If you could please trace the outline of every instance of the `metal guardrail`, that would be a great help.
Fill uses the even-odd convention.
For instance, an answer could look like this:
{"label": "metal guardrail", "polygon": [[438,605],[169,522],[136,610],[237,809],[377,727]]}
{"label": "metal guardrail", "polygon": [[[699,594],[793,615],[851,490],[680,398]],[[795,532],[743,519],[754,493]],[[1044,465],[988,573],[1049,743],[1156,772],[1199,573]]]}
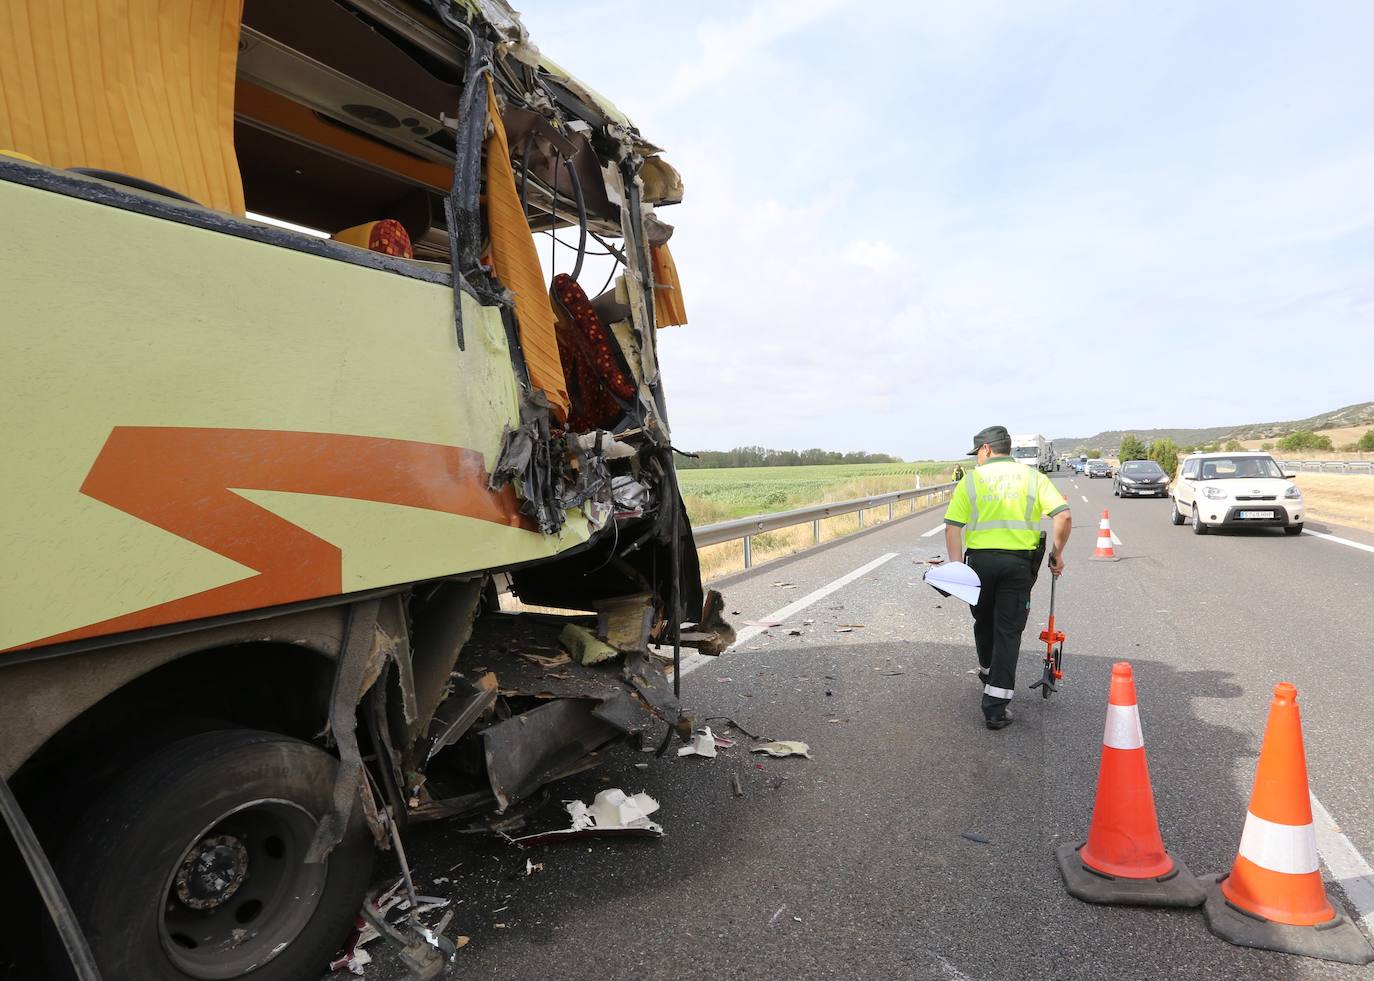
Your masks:
{"label": "metal guardrail", "polygon": [[887,505],[889,520],[895,517],[895,505],[901,501],[929,498],[929,506],[933,506],[945,500],[956,484],[952,482],[931,486],[881,494],[859,499],[815,505],[783,512],[745,517],[695,528],[694,537],[697,548],[743,539],[744,568],[752,567],[751,536],[811,522],[813,529],[813,544],[820,544],[820,523],[823,519],[858,512],[860,528],[864,527],[864,512]]}
{"label": "metal guardrail", "polygon": [[1374,474],[1374,461],[1339,461],[1333,460],[1315,461],[1277,460],[1281,467],[1310,472],[1328,472]]}

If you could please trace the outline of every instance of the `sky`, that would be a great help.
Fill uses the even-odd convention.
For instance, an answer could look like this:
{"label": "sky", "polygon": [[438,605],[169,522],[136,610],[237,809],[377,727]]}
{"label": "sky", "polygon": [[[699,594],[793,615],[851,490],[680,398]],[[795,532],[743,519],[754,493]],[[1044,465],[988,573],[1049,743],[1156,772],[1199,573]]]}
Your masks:
{"label": "sky", "polygon": [[769,0],[672,4],[631,0],[516,0],[534,44],[621,107],[684,177],[686,198],[658,215],[677,228],[671,241],[691,324],[658,332],[674,445],[689,450],[751,445],[887,452],[909,459],[957,457],[986,424],[1062,438],[1125,428],[1228,425],[1299,418],[1374,397],[1374,57],[1374,3],[1358,2],[971,0]]}

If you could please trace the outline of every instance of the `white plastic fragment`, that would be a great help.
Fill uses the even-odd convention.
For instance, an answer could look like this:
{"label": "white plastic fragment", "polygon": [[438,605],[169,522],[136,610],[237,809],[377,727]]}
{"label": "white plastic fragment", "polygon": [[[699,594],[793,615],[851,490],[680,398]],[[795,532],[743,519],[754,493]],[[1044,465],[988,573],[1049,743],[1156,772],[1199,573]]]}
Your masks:
{"label": "white plastic fragment", "polygon": [[[577,802],[572,802],[583,809],[584,819],[589,817],[597,829],[624,828],[641,828],[652,829],[661,833],[661,828],[647,817],[659,809],[659,802],[642,792],[631,797],[618,788],[609,788],[598,793],[589,809]],[[568,809],[573,816],[575,828],[579,820],[571,804]]]}
{"label": "white plastic fragment", "polygon": [[578,800],[565,802],[572,826],[562,830],[538,833],[509,840],[519,847],[531,847],[564,839],[594,836],[599,834],[656,837],[663,835],[663,828],[647,817],[659,809],[659,803],[647,794],[642,792],[631,797],[618,788],[608,788],[598,793],[590,806]]}
{"label": "white plastic fragment", "polygon": [[690,744],[678,749],[678,756],[683,757],[695,755],[714,759],[717,755],[717,745],[716,738],[708,726],[694,734]]}
{"label": "white plastic fragment", "polygon": [[765,753],[774,757],[800,756],[811,759],[808,744],[798,741],[775,741],[759,746],[753,747],[751,752],[758,753]]}

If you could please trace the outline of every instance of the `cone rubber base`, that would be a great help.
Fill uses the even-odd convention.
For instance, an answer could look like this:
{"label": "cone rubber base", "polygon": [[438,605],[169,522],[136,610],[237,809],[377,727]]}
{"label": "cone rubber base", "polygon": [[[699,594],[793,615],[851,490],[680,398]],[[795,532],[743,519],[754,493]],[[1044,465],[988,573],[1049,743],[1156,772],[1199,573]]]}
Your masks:
{"label": "cone rubber base", "polygon": [[1243,911],[1227,901],[1219,887],[1224,875],[1208,875],[1201,880],[1206,896],[1203,912],[1211,932],[1235,945],[1359,965],[1374,962],[1374,950],[1355,924],[1346,916],[1338,911],[1335,918],[1327,923],[1314,926],[1295,926],[1277,923]]}
{"label": "cone rubber base", "polygon": [[1083,844],[1065,844],[1055,851],[1068,893],[1083,901],[1102,904],[1181,907],[1201,906],[1205,897],[1202,886],[1182,861],[1169,854],[1175,867],[1163,877],[1138,879],[1114,877],[1090,870],[1077,855]]}

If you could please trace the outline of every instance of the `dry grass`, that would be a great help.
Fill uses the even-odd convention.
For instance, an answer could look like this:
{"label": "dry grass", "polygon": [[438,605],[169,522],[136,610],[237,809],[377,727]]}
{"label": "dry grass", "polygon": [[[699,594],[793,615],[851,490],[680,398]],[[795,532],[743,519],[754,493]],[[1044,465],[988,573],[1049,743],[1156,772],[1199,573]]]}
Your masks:
{"label": "dry grass", "polygon": [[1299,473],[1295,481],[1303,493],[1308,517],[1314,520],[1374,531],[1374,477],[1361,475]]}
{"label": "dry grass", "polygon": [[[1349,427],[1321,430],[1316,434],[1328,436],[1336,449],[1332,451],[1318,451],[1306,450],[1290,452],[1273,451],[1276,459],[1304,460],[1309,459],[1355,459],[1374,458],[1374,454],[1339,450],[1340,447],[1355,443],[1373,426],[1361,425]],[[1260,450],[1266,442],[1276,446],[1279,437],[1264,439],[1241,440],[1241,445],[1248,450]]]}

